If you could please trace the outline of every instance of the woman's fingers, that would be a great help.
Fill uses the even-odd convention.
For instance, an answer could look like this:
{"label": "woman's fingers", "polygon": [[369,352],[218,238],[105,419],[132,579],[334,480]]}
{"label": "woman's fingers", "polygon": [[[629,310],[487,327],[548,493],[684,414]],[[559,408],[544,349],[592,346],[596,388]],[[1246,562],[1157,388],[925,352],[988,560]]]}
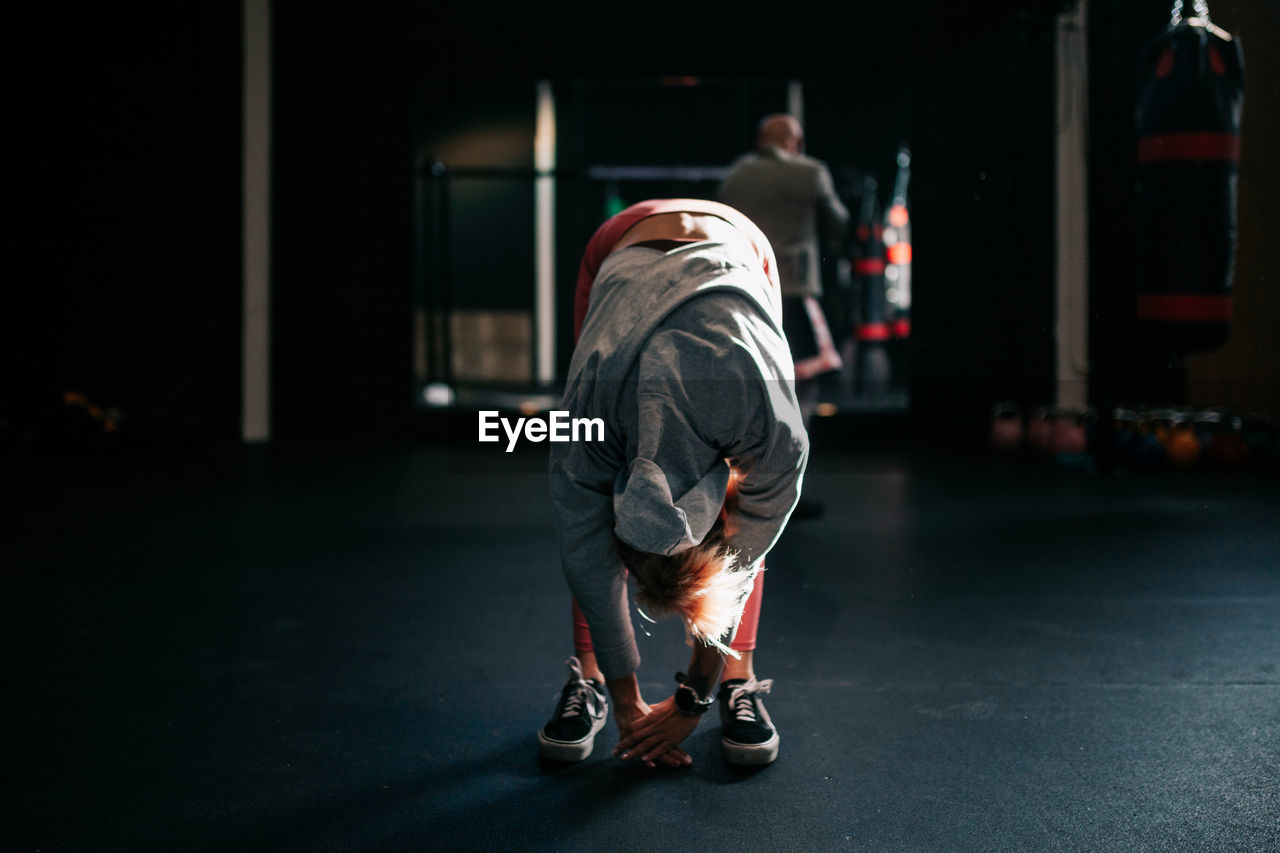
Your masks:
{"label": "woman's fingers", "polygon": [[619,740],[619,742],[613,751],[613,755],[619,755],[636,745],[642,739],[633,728],[629,734]]}
{"label": "woman's fingers", "polygon": [[626,751],[652,737],[657,733],[657,722],[652,714],[630,726],[628,734],[621,738],[613,754],[617,754]]}
{"label": "woman's fingers", "polygon": [[660,762],[669,767],[677,768],[690,766],[692,762],[692,758],[683,750],[679,748],[673,748],[659,758]]}
{"label": "woman's fingers", "polygon": [[678,746],[678,742],[658,735],[654,735],[647,738],[637,740],[633,738],[615,748],[614,753],[624,760],[638,758],[651,768],[656,760],[672,768],[689,766],[692,762],[691,756]]}
{"label": "woman's fingers", "polygon": [[660,735],[655,734],[640,740],[633,745],[625,748],[620,744],[618,748],[623,750],[620,757],[625,760],[639,756],[648,762],[654,756],[665,753],[679,742],[671,742],[665,739]]}
{"label": "woman's fingers", "polygon": [[679,745],[697,724],[697,718],[686,718],[676,712],[672,701],[666,700],[654,706],[642,717],[630,720],[627,726],[620,725],[620,739],[613,751],[614,755],[626,760],[638,758],[651,768],[657,760],[669,767],[689,766],[693,760]]}

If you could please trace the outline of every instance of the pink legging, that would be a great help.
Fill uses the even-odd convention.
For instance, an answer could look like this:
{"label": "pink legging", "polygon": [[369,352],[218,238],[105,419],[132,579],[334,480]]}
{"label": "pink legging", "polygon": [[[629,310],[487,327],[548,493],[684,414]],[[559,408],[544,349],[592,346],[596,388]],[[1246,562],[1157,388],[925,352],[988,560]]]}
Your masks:
{"label": "pink legging", "polygon": [[[771,249],[754,224],[737,211],[715,202],[685,199],[662,199],[637,203],[606,221],[594,234],[584,253],[576,285],[574,304],[574,336],[576,341],[586,314],[591,286],[604,258],[623,233],[642,218],[660,213],[689,211],[714,214],[729,221],[745,233],[756,248],[766,275],[777,286]],[[730,648],[736,651],[751,651],[755,649],[762,598],[764,567],[762,563]],[[588,624],[575,599],[572,603],[574,648],[579,653],[589,653],[593,649]]]}

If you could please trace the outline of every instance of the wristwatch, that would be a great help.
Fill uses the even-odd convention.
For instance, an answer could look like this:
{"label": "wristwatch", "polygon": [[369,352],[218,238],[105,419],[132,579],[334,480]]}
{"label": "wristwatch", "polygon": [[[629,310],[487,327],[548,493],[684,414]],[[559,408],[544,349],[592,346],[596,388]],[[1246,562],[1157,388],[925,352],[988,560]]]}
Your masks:
{"label": "wristwatch", "polygon": [[676,673],[676,680],[679,685],[676,690],[674,697],[677,708],[681,713],[690,716],[698,716],[706,713],[715,702],[714,693],[705,699],[697,694],[693,687],[684,682],[686,677],[684,673]]}

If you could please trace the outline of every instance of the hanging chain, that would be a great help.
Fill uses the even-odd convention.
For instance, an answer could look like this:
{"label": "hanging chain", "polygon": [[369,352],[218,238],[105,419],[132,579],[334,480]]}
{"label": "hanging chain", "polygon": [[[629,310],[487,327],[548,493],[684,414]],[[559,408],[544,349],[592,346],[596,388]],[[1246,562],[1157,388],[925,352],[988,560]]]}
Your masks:
{"label": "hanging chain", "polygon": [[[1194,0],[1194,11],[1195,17],[1209,24],[1210,18],[1207,0]],[[1171,17],[1171,24],[1175,26],[1182,22],[1182,15],[1184,7],[1184,0],[1175,0],[1172,10]]]}

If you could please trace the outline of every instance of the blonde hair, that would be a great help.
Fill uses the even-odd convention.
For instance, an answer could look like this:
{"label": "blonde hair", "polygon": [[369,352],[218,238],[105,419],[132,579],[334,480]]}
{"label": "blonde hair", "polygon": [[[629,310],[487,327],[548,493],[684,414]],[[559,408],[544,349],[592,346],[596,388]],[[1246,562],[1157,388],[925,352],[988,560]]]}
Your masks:
{"label": "blonde hair", "polygon": [[676,615],[681,618],[691,637],[737,658],[738,654],[725,645],[726,635],[736,626],[754,577],[748,566],[738,566],[738,553],[727,546],[725,539],[731,529],[731,513],[736,507],[738,474],[732,470],[726,497],[718,520],[700,544],[674,555],[668,556],[638,551],[615,537],[615,543],[622,561],[636,582],[636,604],[652,616]]}

